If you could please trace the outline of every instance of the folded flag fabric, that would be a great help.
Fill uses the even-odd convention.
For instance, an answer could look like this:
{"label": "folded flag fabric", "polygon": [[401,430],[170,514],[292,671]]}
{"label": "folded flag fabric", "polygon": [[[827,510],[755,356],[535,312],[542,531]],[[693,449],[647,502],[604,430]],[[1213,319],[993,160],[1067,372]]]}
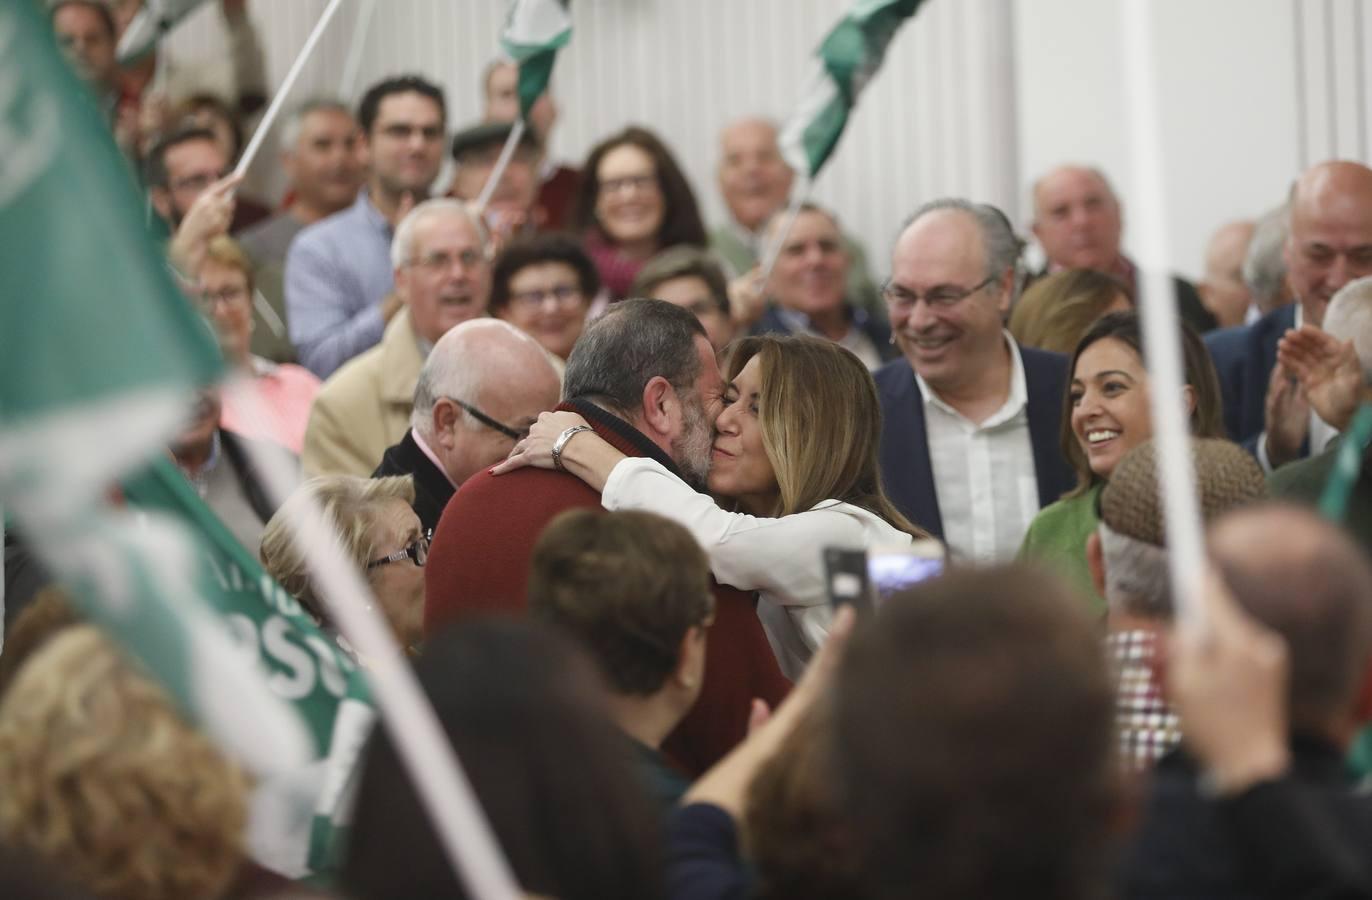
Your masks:
{"label": "folded flag fabric", "polygon": [[925,0],[857,0],[827,35],[817,51],[822,70],[815,83],[783,128],[780,138],[783,156],[793,169],[811,178],[816,176],[834,150],[863,89],[879,68],[892,38],[901,25],[915,13]]}
{"label": "folded flag fabric", "polygon": [[546,91],[558,50],[569,42],[572,30],[571,18],[565,0],[513,0],[500,41],[503,51],[519,66],[517,88],[520,101],[521,117],[526,120],[535,102]]}
{"label": "folded flag fabric", "polygon": [[110,501],[117,480],[160,455],[190,408],[195,389],[217,378],[223,365],[211,333],[173,281],[142,224],[142,206],[95,104],[60,56],[53,34],[37,3],[0,3],[0,192],[0,272],[4,273],[6,301],[0,305],[0,503],[41,560],[66,586],[83,615],[105,629],[165,687],[191,721],[249,769],[263,777],[296,769],[316,756],[307,727],[295,710],[269,690],[266,673],[245,661],[223,620],[199,593],[194,538],[181,523],[167,516],[135,513]]}

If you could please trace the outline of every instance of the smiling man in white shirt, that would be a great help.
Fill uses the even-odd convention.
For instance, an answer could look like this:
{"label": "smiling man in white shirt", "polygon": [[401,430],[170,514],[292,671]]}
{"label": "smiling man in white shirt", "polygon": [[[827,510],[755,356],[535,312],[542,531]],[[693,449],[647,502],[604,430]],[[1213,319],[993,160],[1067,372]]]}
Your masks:
{"label": "smiling man in white shirt", "polygon": [[1057,446],[1068,363],[1061,355],[1019,347],[1002,326],[1012,295],[1019,245],[1004,216],[990,206],[959,199],[942,199],[923,205],[909,220],[895,244],[890,278],[884,290],[894,338],[904,356],[875,373],[885,418],[880,455],[883,479],[889,496],[907,517],[946,541],[954,555],[981,562],[1012,559],[1034,514],[1073,485],[1072,471]]}

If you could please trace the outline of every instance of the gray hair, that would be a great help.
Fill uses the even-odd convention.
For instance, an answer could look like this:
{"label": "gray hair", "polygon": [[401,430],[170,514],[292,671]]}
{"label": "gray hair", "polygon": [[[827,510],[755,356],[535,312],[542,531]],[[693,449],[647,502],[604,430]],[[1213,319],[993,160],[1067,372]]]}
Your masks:
{"label": "gray hair", "polygon": [[1326,310],[1322,326],[1325,331],[1341,341],[1352,341],[1364,374],[1365,383],[1372,385],[1372,275],[1348,283],[1335,293]]}
{"label": "gray hair", "polygon": [[1170,619],[1173,609],[1167,552],[1165,548],[1120,534],[1101,521],[1097,528],[1105,570],[1105,595],[1111,608],[1134,615],[1155,619]]}
{"label": "gray hair", "polygon": [[[446,397],[477,405],[479,393],[493,359],[509,357],[516,348],[510,344],[524,345],[545,361],[551,371],[555,372],[546,352],[534,338],[503,320],[487,318],[477,318],[457,325],[440,338],[428,355],[416,383],[410,425],[427,440],[433,437],[432,420],[434,408],[439,399]],[[461,410],[462,423],[472,430],[482,425],[465,410]]]}
{"label": "gray hair", "polygon": [[955,210],[966,214],[974,220],[980,231],[986,259],[986,278],[1000,278],[1008,269],[1014,272],[1016,285],[1020,280],[1020,259],[1025,244],[1015,233],[1009,219],[1001,210],[989,204],[977,203],[961,198],[939,198],[923,204],[906,220],[901,229],[902,233],[919,220],[930,213],[946,210]]}
{"label": "gray hair", "polygon": [[330,111],[342,113],[352,119],[353,115],[351,109],[339,99],[326,97],[309,98],[298,106],[287,116],[282,125],[279,134],[280,145],[291,150],[297,142],[306,118],[315,112]]}
{"label": "gray hair", "polygon": [[627,299],[614,304],[584,331],[570,354],[564,375],[564,399],[592,399],[613,413],[632,419],[642,403],[643,391],[653,377],[663,377],[680,393],[690,393],[701,371],[701,362],[694,343],[696,336],[705,337],[705,330],[693,313],[665,301],[653,299]]}
{"label": "gray hair", "polygon": [[449,198],[435,198],[419,203],[404,217],[396,228],[391,247],[391,261],[394,268],[398,269],[411,262],[414,250],[415,232],[419,223],[428,218],[446,214],[462,218],[474,228],[484,251],[488,246],[488,238],[486,229],[480,218],[472,213],[464,202]]}
{"label": "gray hair", "polygon": [[1283,253],[1289,229],[1289,204],[1283,205],[1266,213],[1257,220],[1241,269],[1241,277],[1258,308],[1264,312],[1272,310],[1283,293],[1287,269]]}

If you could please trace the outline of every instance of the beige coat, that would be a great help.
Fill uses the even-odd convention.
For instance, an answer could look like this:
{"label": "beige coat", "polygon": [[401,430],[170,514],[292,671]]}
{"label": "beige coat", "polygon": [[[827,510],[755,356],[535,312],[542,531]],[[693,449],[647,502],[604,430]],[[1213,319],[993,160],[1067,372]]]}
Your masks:
{"label": "beige coat", "polygon": [[409,426],[414,390],[424,361],[407,310],[402,309],[389,323],[379,344],[346,363],[323,384],[311,408],[301,459],[306,476],[333,474],[372,475],[387,448],[401,440]]}

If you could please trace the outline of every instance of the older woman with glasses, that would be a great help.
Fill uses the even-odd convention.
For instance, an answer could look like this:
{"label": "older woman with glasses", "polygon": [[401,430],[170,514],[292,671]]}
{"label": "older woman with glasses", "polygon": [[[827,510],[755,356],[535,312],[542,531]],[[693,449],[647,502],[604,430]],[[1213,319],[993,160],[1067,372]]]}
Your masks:
{"label": "older woman with glasses", "polygon": [[493,267],[489,312],[533,337],[551,355],[560,375],[565,361],[583,330],[592,303],[600,289],[600,280],[595,265],[575,238],[562,233],[543,233],[514,240],[502,250]]}
{"label": "older woman with glasses", "polygon": [[422,635],[424,568],[430,541],[411,505],[414,499],[414,483],[409,475],[370,479],[337,474],[310,479],[292,494],[267,524],[259,551],[264,568],[326,630],[333,631],[327,611],[318,597],[300,545],[290,524],[294,511],[312,500],[333,524],[345,550],[367,582],[400,645],[413,653]]}

